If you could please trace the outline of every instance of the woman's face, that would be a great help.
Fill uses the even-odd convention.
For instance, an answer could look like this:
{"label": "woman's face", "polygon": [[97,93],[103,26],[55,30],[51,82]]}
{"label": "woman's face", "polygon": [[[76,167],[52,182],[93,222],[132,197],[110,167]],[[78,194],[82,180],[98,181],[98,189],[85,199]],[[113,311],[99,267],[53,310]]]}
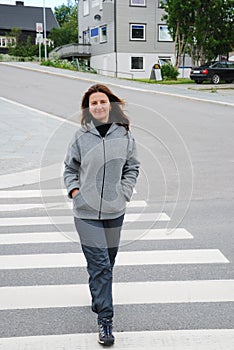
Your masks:
{"label": "woman's face", "polygon": [[107,123],[109,118],[110,106],[110,102],[108,96],[104,93],[100,92],[96,92],[92,94],[91,94],[89,98],[89,110],[92,116],[97,120],[103,123]]}

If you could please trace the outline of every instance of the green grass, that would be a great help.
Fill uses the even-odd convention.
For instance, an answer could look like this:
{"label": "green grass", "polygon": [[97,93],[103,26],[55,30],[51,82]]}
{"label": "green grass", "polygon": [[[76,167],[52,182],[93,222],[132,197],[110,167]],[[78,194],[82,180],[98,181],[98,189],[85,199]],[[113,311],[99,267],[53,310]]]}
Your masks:
{"label": "green grass", "polygon": [[147,79],[128,79],[126,80],[131,80],[145,83],[154,84],[164,84],[168,85],[179,84],[192,84],[194,83],[191,79],[187,78],[179,78],[176,80],[165,80],[159,81]]}

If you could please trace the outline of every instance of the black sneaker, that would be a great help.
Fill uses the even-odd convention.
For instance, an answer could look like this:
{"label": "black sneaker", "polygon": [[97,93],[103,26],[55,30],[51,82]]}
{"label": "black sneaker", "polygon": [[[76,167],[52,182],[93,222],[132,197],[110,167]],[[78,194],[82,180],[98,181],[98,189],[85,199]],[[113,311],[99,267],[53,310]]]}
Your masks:
{"label": "black sneaker", "polygon": [[114,344],[114,341],[115,339],[112,333],[113,326],[112,319],[105,319],[98,320],[99,336],[98,342],[103,345],[106,346],[110,346]]}

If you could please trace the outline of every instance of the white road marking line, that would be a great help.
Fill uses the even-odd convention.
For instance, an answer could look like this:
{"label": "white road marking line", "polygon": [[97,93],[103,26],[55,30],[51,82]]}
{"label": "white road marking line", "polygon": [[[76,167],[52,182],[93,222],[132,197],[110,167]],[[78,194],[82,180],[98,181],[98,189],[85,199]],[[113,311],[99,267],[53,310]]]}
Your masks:
{"label": "white road marking line", "polygon": [[[162,303],[182,303],[205,302],[234,302],[234,280],[196,280],[194,281],[171,281],[149,282],[139,282],[117,283],[113,283],[113,294],[115,305],[124,305]],[[41,308],[89,306],[91,301],[88,284],[82,285],[54,285],[32,286],[4,287],[0,287],[0,310],[20,309]]]}
{"label": "white road marking line", "polygon": [[46,112],[29,106],[15,101],[7,98],[1,97],[0,96],[0,100],[1,100],[14,105],[18,107],[26,109],[30,111],[35,112],[43,116],[52,118],[61,123],[67,123],[76,127],[78,127],[81,125],[77,123],[65,118],[49,113]]}
{"label": "white road marking line", "polygon": [[[120,266],[139,265],[150,265],[173,264],[200,264],[223,263],[230,263],[218,249],[189,249],[187,250],[172,250],[150,251],[141,251],[119,252],[116,259],[116,265]],[[45,268],[77,267],[86,267],[86,262],[83,253],[63,253],[59,254],[36,254],[14,255],[0,255],[0,270],[9,269],[22,269]]]}
{"label": "white road marking line", "polygon": [[0,198],[26,198],[41,197],[39,198],[54,196],[62,196],[67,195],[67,190],[65,189],[44,189],[40,190],[10,190],[8,191],[4,190],[0,191]]}
{"label": "white road marking line", "polygon": [[144,212],[140,213],[135,213],[133,214],[127,213],[124,220],[125,222],[144,221],[154,221],[152,222],[161,221],[169,221],[170,219],[170,218],[167,214],[163,213],[147,213]]}
{"label": "white road marking line", "polygon": [[171,228],[172,229],[149,229],[145,230],[141,229],[127,230],[122,230],[122,240],[160,240],[189,239],[193,239],[193,235],[185,229],[183,228],[179,228],[175,229]]}
{"label": "white road marking line", "polygon": [[[19,217],[1,218],[0,226],[12,226],[35,225],[48,225],[69,224],[73,224],[74,220],[72,216],[50,216],[28,217]],[[133,214],[126,214],[124,222],[131,222],[138,221],[136,222],[147,221],[154,221],[152,222],[161,221],[167,221],[171,219],[164,213],[135,213]]]}
{"label": "white road marking line", "polygon": [[[40,209],[72,209],[73,205],[72,202],[57,202],[49,203],[51,202],[48,202],[44,203],[37,203],[13,204],[0,204],[0,211],[17,211],[21,210]],[[127,203],[127,208],[131,208],[132,207],[136,208],[139,207],[146,207],[147,205],[148,204],[144,201],[134,201]]]}
{"label": "white road marking line", "polygon": [[[117,350],[140,350],[144,349],[155,350],[157,349],[162,350],[233,350],[234,329],[202,329],[200,330],[177,330],[155,331],[120,332],[115,332],[116,341],[114,347]],[[85,349],[100,350],[100,346],[97,342],[97,333],[82,333],[78,334],[46,335],[39,336],[0,338],[0,348],[8,350],[30,349],[37,350],[54,350],[58,349],[77,350],[79,345],[79,349]]]}
{"label": "white road marking line", "polygon": [[[26,244],[49,243],[51,242],[56,243],[61,243],[59,242],[67,243],[72,241],[79,242],[78,233],[74,231],[72,232],[39,232],[17,233],[0,233],[0,245],[7,244]],[[121,241],[138,240],[163,240],[186,239],[193,239],[193,237],[187,230],[180,228],[182,229],[171,229],[171,231],[164,229],[138,230],[122,230],[121,237]]]}
{"label": "white road marking line", "polygon": [[62,233],[58,232],[34,232],[32,233],[4,233],[0,234],[0,245],[9,244],[28,244],[49,243],[69,243],[72,241],[79,241],[77,232],[66,232]]}
{"label": "white road marking line", "polygon": [[[41,181],[51,180],[56,179],[62,176],[63,168],[63,164],[61,163],[55,163],[57,164],[53,164],[46,167],[33,169],[9,174],[1,175],[0,178],[0,189],[4,189],[29,184],[37,183]],[[41,177],[42,173],[43,175],[41,179]]]}

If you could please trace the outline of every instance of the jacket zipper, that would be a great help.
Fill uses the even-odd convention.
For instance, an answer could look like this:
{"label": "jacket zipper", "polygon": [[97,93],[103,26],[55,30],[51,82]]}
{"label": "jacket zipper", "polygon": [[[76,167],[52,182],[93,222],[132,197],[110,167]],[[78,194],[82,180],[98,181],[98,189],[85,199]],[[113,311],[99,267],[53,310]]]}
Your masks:
{"label": "jacket zipper", "polygon": [[105,142],[104,138],[102,138],[103,148],[104,164],[103,174],[103,178],[101,192],[101,198],[100,202],[99,213],[98,218],[101,219],[101,215],[102,201],[103,197],[104,185],[105,180],[106,164],[106,157],[105,146]]}

